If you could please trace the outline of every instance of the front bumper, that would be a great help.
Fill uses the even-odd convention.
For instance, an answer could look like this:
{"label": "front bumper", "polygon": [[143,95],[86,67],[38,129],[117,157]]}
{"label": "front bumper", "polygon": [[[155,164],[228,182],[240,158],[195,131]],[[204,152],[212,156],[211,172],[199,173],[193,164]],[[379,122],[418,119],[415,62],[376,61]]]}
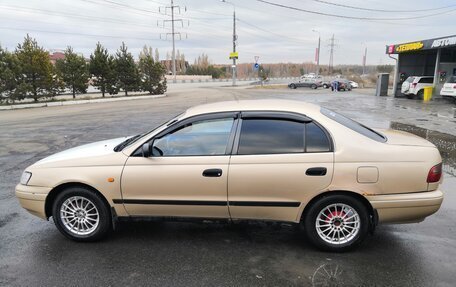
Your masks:
{"label": "front bumper", "polygon": [[17,184],[15,191],[16,197],[17,197],[21,206],[32,214],[39,217],[43,219],[47,219],[45,211],[45,200],[48,194],[51,190],[51,188],[46,187],[30,186],[26,186],[21,184]]}
{"label": "front bumper", "polygon": [[373,208],[377,211],[379,223],[408,223],[421,222],[428,216],[436,212],[441,206],[443,199],[443,194],[439,189],[434,191],[413,193],[366,196]]}

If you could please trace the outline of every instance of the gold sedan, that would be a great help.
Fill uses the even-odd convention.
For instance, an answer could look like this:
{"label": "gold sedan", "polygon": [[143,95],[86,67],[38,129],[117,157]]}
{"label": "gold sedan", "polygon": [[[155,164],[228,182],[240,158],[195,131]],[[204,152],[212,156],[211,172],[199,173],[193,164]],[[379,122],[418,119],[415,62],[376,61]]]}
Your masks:
{"label": "gold sedan", "polygon": [[25,170],[15,192],[22,206],[33,214],[44,219],[52,217],[58,229],[67,237],[79,241],[99,240],[113,228],[117,220],[138,217],[152,217],[170,219],[266,220],[302,224],[310,242],[322,250],[344,251],[357,246],[378,223],[403,223],[418,222],[438,211],[444,196],[438,189],[442,174],[441,156],[436,147],[425,139],[403,132],[388,130],[374,130],[330,110],[302,102],[279,100],[258,100],[215,103],[194,107],[153,130],[136,136],[98,142],[70,149],[42,159]]}

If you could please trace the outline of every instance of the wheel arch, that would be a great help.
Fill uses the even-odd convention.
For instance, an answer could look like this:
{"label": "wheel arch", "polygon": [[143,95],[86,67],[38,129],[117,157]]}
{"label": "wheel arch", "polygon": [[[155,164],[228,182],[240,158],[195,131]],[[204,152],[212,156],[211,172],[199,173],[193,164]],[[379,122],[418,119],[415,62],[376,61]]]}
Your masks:
{"label": "wheel arch", "polygon": [[109,211],[111,212],[111,206],[108,202],[104,195],[94,187],[84,183],[78,182],[66,182],[55,187],[50,191],[46,198],[45,203],[45,214],[47,219],[52,216],[52,207],[55,200],[58,194],[64,190],[71,187],[82,187],[87,189],[93,192],[99,196],[104,202],[107,206]]}
{"label": "wheel arch", "polygon": [[337,195],[344,195],[349,196],[358,200],[366,207],[371,218],[370,228],[373,232],[373,230],[377,224],[378,220],[378,216],[376,210],[372,206],[368,200],[362,195],[356,192],[345,190],[336,190],[332,191],[329,191],[321,193],[314,197],[307,203],[302,212],[299,218],[301,223],[312,205],[316,202],[322,198]]}

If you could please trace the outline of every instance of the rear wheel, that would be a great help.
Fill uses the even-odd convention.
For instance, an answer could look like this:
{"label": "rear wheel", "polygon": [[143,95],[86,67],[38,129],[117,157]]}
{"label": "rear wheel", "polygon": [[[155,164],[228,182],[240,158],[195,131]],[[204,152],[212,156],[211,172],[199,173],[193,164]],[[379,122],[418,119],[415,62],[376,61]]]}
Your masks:
{"label": "rear wheel", "polygon": [[312,89],[317,89],[317,85],[313,84],[311,86]]}
{"label": "rear wheel", "polygon": [[423,100],[424,98],[424,90],[420,90],[419,92],[418,90],[417,96],[418,101],[419,100]]}
{"label": "rear wheel", "polygon": [[295,84],[290,84],[289,88],[290,87],[292,89],[296,89],[297,88]]}
{"label": "rear wheel", "polygon": [[408,99],[412,99],[416,96],[413,94],[405,94],[405,95]]}
{"label": "rear wheel", "polygon": [[56,198],[53,205],[52,213],[55,225],[62,234],[71,239],[77,241],[95,241],[101,239],[109,232],[111,225],[111,220],[109,208],[102,198],[94,192],[84,187],[71,187],[61,192]]}
{"label": "rear wheel", "polygon": [[321,198],[310,206],[303,219],[304,228],[307,236],[311,243],[321,250],[328,251],[342,252],[352,249],[361,243],[365,238],[369,229],[369,213],[363,203],[352,197],[345,195],[332,195]]}
{"label": "rear wheel", "polygon": [[323,88],[327,89],[328,88],[330,87],[326,84],[323,84]]}

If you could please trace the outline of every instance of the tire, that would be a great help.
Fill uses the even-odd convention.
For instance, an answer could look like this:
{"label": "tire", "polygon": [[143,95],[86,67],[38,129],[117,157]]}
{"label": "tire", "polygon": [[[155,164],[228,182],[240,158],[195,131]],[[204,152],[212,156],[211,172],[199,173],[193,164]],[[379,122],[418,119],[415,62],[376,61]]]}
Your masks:
{"label": "tire", "polygon": [[[362,202],[350,196],[338,194],[339,195],[329,195],[319,199],[310,206],[302,221],[307,238],[314,246],[323,251],[344,252],[352,249],[359,245],[364,240],[368,233],[369,229],[369,214],[367,209]],[[337,239],[334,235],[339,234],[343,230],[344,237]],[[328,224],[328,226],[317,226],[317,220],[324,225]]]}
{"label": "tire", "polygon": [[326,89],[330,87],[326,84],[323,84],[323,88]]}
{"label": "tire", "polygon": [[317,85],[313,84],[311,86],[312,89],[317,89]]}
{"label": "tire", "polygon": [[288,86],[292,89],[296,89],[297,88],[295,84],[291,84]]}
{"label": "tire", "polygon": [[417,99],[419,100],[423,100],[424,98],[424,90],[419,90],[416,96]]}
{"label": "tire", "polygon": [[[111,228],[111,216],[109,208],[105,202],[98,194],[93,191],[83,187],[70,187],[58,194],[53,204],[52,213],[54,222],[58,230],[66,237],[75,241],[87,242],[100,240],[107,235]],[[63,214],[67,214],[68,218],[63,217]]]}
{"label": "tire", "polygon": [[407,97],[409,99],[414,99],[415,95],[413,94],[404,94],[406,98]]}

